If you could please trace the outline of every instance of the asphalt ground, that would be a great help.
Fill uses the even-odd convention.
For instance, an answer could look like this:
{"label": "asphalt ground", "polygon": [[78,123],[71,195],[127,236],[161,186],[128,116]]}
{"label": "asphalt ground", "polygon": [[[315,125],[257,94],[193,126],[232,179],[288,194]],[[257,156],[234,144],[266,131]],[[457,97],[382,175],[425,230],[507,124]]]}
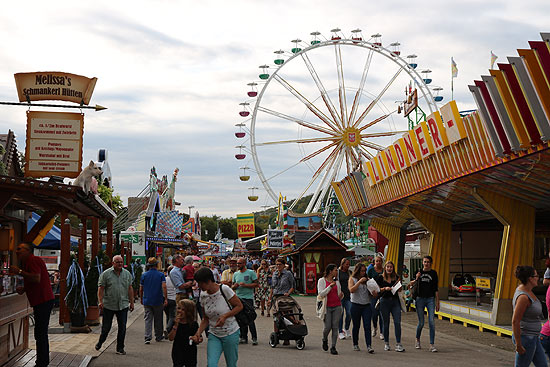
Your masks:
{"label": "asphalt ground", "polygon": [[[239,345],[239,366],[312,366],[316,367],[337,364],[343,366],[363,366],[366,362],[370,366],[441,366],[449,367],[456,366],[508,366],[513,363],[514,357],[511,339],[507,337],[497,337],[494,333],[480,332],[475,328],[467,328],[459,324],[451,324],[447,321],[436,320],[436,339],[437,353],[430,353],[428,349],[429,343],[427,321],[422,336],[423,349],[417,350],[414,347],[417,316],[413,311],[402,315],[402,343],[406,350],[403,354],[393,351],[395,343],[392,324],[390,331],[390,341],[392,351],[383,351],[384,343],[377,337],[373,339],[374,354],[367,354],[361,329],[359,343],[361,351],[353,351],[351,339],[339,340],[336,347],[340,355],[335,356],[323,351],[321,347],[322,323],[314,314],[315,297],[296,297],[304,312],[309,332],[304,350],[297,350],[293,341],[289,347],[280,345],[272,349],[267,342],[273,326],[272,319],[258,315],[256,322],[259,338],[259,346]],[[171,362],[171,351],[172,343],[168,341],[154,342],[145,346],[143,337],[144,325],[143,318],[139,318],[127,329],[125,356],[116,355],[114,343],[105,348],[103,352],[89,364],[93,367],[132,366],[169,366]],[[198,348],[198,366],[206,366],[206,340]],[[226,366],[222,356],[219,365]]]}

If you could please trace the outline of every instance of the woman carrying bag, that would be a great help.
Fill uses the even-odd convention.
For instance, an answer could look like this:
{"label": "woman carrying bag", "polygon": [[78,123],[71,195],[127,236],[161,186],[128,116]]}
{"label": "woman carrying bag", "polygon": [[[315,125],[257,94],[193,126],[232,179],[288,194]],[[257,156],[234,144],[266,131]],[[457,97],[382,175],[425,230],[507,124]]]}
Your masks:
{"label": "woman carrying bag", "polygon": [[337,266],[334,264],[329,264],[326,268],[324,277],[320,278],[317,285],[318,295],[318,300],[323,303],[318,306],[318,315],[324,322],[322,345],[324,351],[328,351],[328,335],[332,330],[330,354],[337,355],[338,353],[335,347],[338,337],[339,322],[342,315],[342,311],[341,300],[343,297],[340,284],[337,278],[338,270]]}

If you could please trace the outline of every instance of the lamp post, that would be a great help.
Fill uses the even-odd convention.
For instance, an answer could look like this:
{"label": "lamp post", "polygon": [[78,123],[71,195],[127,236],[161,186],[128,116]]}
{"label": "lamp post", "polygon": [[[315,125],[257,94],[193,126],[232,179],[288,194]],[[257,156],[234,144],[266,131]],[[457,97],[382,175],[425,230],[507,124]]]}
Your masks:
{"label": "lamp post", "polygon": [[188,206],[189,210],[189,218],[191,218],[191,209],[195,208],[195,206],[191,205],[192,206]]}

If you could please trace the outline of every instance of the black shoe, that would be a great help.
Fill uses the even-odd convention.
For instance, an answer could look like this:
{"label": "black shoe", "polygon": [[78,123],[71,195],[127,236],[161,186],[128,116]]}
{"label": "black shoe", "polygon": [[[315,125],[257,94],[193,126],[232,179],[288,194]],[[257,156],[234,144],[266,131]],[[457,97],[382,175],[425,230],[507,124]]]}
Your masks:
{"label": "black shoe", "polygon": [[334,355],[338,355],[338,353],[335,347],[331,347],[330,352],[330,354]]}
{"label": "black shoe", "polygon": [[322,347],[324,351],[328,351],[328,340],[323,340],[322,345]]}
{"label": "black shoe", "polygon": [[290,345],[290,341],[288,340],[284,340],[283,343],[283,345]]}
{"label": "black shoe", "polygon": [[121,350],[117,350],[116,353],[118,355],[126,355],[126,353],[123,349]]}
{"label": "black shoe", "polygon": [[102,344],[98,342],[95,346],[95,350],[98,351],[99,351],[102,345]]}

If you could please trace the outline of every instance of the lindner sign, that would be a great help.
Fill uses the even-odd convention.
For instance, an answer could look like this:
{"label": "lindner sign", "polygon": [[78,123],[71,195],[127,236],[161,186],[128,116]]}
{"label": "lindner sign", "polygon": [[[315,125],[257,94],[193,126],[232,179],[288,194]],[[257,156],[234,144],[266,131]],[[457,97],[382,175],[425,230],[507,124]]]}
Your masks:
{"label": "lindner sign", "polygon": [[74,74],[59,72],[31,72],[29,73],[18,73],[14,74],[19,100],[21,102],[25,102],[45,100],[58,100],[72,102],[80,104],[88,105],[90,101],[97,79],[96,77],[90,78]]}
{"label": "lindner sign", "polygon": [[25,176],[38,178],[56,175],[71,178],[77,177],[81,171],[82,153],[83,119],[83,114],[77,113],[42,112],[27,112],[26,153]]}

